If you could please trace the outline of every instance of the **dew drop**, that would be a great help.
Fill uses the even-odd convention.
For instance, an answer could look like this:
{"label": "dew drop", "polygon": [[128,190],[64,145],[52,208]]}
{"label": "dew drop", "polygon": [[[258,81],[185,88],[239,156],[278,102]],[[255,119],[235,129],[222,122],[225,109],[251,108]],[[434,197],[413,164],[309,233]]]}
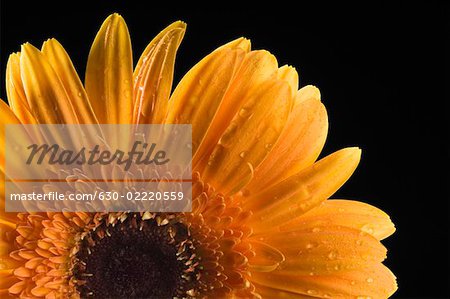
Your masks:
{"label": "dew drop", "polygon": [[364,232],[369,234],[373,234],[374,233],[374,229],[373,228],[370,224],[367,224],[365,225],[360,229]]}
{"label": "dew drop", "polygon": [[313,234],[314,233],[316,233],[320,232],[321,229],[318,227],[316,227],[312,229]]}
{"label": "dew drop", "polygon": [[80,92],[82,91],[78,92],[78,96],[81,97],[82,97],[82,92]]}
{"label": "dew drop", "polygon": [[315,244],[311,243],[307,243],[306,246],[307,249],[310,249],[315,247]]}
{"label": "dew drop", "polygon": [[359,247],[360,246],[363,244],[363,241],[361,240],[357,240],[356,243]]}
{"label": "dew drop", "polygon": [[309,272],[310,277],[311,276],[314,276],[316,274],[313,272]]}
{"label": "dew drop", "polygon": [[243,151],[239,154],[240,158],[245,158],[246,154],[246,153],[247,152]]}
{"label": "dew drop", "polygon": [[219,144],[223,146],[224,147],[230,147],[234,139],[234,137],[238,127],[235,123],[233,123],[229,125],[229,126],[222,136],[219,141]]}
{"label": "dew drop", "polygon": [[273,144],[269,143],[267,143],[266,145],[265,143],[265,148],[266,150],[270,150],[272,148]]}
{"label": "dew drop", "polygon": [[355,281],[351,281],[350,283],[351,285],[355,285],[357,283]]}
{"label": "dew drop", "polygon": [[250,111],[249,110],[245,108],[241,108],[239,112],[239,116],[243,118],[249,118],[250,114]]}
{"label": "dew drop", "polygon": [[317,294],[317,291],[310,289],[311,290],[307,290],[307,294],[312,295]]}
{"label": "dew drop", "polygon": [[332,251],[328,254],[328,258],[332,260],[336,259],[337,257],[337,253],[336,251]]}
{"label": "dew drop", "polygon": [[373,278],[369,278],[371,277],[367,278],[366,282],[367,281],[369,283],[373,283],[374,282]]}

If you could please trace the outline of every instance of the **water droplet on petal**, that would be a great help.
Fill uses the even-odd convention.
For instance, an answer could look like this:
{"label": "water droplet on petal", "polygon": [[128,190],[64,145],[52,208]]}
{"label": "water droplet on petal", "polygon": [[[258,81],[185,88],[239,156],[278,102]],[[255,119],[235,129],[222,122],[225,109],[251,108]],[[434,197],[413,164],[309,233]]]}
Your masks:
{"label": "water droplet on petal", "polygon": [[320,232],[321,229],[318,227],[316,227],[312,229],[312,232],[315,233]]}
{"label": "water droplet on petal", "polygon": [[241,108],[239,112],[239,116],[243,118],[249,118],[251,114],[250,112],[251,111],[245,108]]}
{"label": "water droplet on petal", "polygon": [[243,151],[239,154],[240,158],[244,158],[246,156],[246,152],[244,151]]}
{"label": "water droplet on petal", "polygon": [[317,247],[317,244],[313,243],[307,243],[306,246],[307,249],[311,249],[312,248]]}
{"label": "water droplet on petal", "polygon": [[275,270],[285,259],[284,255],[279,251],[275,248],[265,243],[256,241],[252,241],[251,244],[253,250],[257,254],[253,258],[249,259],[248,265],[251,270],[261,272],[270,272]]}
{"label": "water droplet on petal", "polygon": [[374,232],[374,230],[372,226],[370,225],[372,224],[367,224],[365,225],[360,229],[364,232],[369,234],[373,234]]}
{"label": "water droplet on petal", "polygon": [[371,277],[367,278],[366,282],[367,281],[369,283],[373,283],[374,282],[373,278],[369,278]]}
{"label": "water droplet on petal", "polygon": [[219,141],[219,144],[223,146],[224,147],[230,147],[233,142],[235,134],[237,130],[238,126],[234,123],[233,123],[229,125],[229,126],[226,130],[222,136]]}
{"label": "water droplet on petal", "polygon": [[332,260],[337,258],[337,253],[336,251],[332,251],[328,254],[328,258],[331,259],[332,259]]}
{"label": "water droplet on petal", "polygon": [[310,289],[311,290],[307,290],[307,294],[312,295],[317,294],[317,291]]}

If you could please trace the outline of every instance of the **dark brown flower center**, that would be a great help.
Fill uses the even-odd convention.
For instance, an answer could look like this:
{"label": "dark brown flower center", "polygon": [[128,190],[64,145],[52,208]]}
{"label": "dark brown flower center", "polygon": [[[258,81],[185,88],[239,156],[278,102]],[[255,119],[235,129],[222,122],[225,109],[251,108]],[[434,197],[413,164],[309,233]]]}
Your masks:
{"label": "dark brown flower center", "polygon": [[76,254],[73,261],[73,275],[79,292],[82,298],[180,298],[189,297],[195,295],[195,286],[199,276],[194,248],[190,241],[187,227],[173,216],[161,216],[151,215],[152,219],[138,214],[125,214],[112,221],[106,219],[94,230],[84,235],[79,243],[79,250]]}

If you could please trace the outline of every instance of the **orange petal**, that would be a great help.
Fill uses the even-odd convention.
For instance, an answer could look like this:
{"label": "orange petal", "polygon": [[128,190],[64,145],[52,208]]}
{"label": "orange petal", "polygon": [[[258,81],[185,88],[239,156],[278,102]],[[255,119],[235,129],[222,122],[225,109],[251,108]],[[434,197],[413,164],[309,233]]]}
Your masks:
{"label": "orange petal", "polygon": [[7,226],[6,227],[2,224],[0,224],[0,233],[4,235],[0,238],[0,269],[9,269],[13,268],[17,266],[15,260],[9,257],[9,254],[16,249],[15,245],[13,241],[6,238],[5,239],[5,234],[6,234],[10,235],[13,231],[14,230]]}
{"label": "orange petal", "polygon": [[53,69],[48,60],[38,49],[29,44],[24,44],[21,49],[20,66],[21,75],[23,82],[25,93],[31,110],[37,121],[42,124],[45,123],[77,123],[77,119],[67,94],[61,81],[56,73]]}
{"label": "orange petal", "polygon": [[4,173],[5,163],[5,125],[8,124],[20,124],[20,120],[15,116],[13,112],[10,108],[4,101],[0,99],[0,171]]}
{"label": "orange petal", "polygon": [[105,21],[101,27],[94,41],[89,55],[86,73],[86,91],[90,100],[95,113],[100,123],[118,123],[127,124],[131,123],[133,110],[132,87],[132,51],[129,33],[125,22],[121,16],[117,14],[111,14]]}
{"label": "orange petal", "polygon": [[297,91],[299,83],[299,79],[298,74],[295,68],[291,66],[287,65],[283,65],[285,66],[280,67],[278,71],[278,78],[288,82],[291,89],[292,95],[294,95]]}
{"label": "orange petal", "polygon": [[373,206],[362,202],[347,200],[327,200],[317,207],[295,219],[281,226],[279,230],[283,232],[291,231],[308,228],[334,226],[345,226],[363,231],[373,236],[379,240],[386,238],[395,232],[395,227],[390,218],[385,212]]}
{"label": "orange petal", "polygon": [[343,227],[315,227],[284,233],[285,232],[268,235],[258,238],[282,252],[286,258],[277,270],[281,273],[288,273],[302,275],[319,275],[330,274],[363,268],[367,265],[383,261],[386,257],[386,248],[376,239],[372,236],[354,229]]}
{"label": "orange petal", "polygon": [[288,118],[291,106],[291,97],[288,85],[285,81],[274,80],[260,86],[259,92],[253,93],[241,107],[238,113],[234,117],[228,127],[220,138],[218,143],[211,155],[204,170],[203,176],[204,180],[208,182],[224,194],[232,194],[242,189],[251,179],[253,175],[253,169],[257,167],[269,153],[271,149],[268,145],[274,144],[277,140]]}
{"label": "orange petal", "polygon": [[21,293],[26,287],[27,281],[23,280],[25,281],[20,281],[11,286],[8,290],[11,294],[17,295]]}
{"label": "orange petal", "polygon": [[93,124],[98,123],[88,99],[84,87],[81,82],[69,56],[59,42],[55,39],[49,39],[42,45],[42,52],[47,58],[49,62],[61,80],[62,85],[63,85],[74,108],[74,110],[80,123],[87,124]]}
{"label": "orange petal", "polygon": [[13,273],[14,273],[14,275],[18,277],[25,278],[32,277],[33,275],[33,271],[24,267],[18,267],[20,268],[16,268]]}
{"label": "orange petal", "polygon": [[32,289],[31,292],[34,296],[40,297],[44,297],[46,294],[50,293],[51,289],[46,289],[48,288],[38,286]]}
{"label": "orange petal", "polygon": [[318,275],[318,276],[287,274],[279,274],[275,272],[270,274],[266,273],[252,273],[252,281],[264,286],[272,288],[315,297],[326,298],[387,298],[393,294],[397,288],[395,277],[390,270],[380,263],[368,265],[366,268],[347,272],[336,275]]}
{"label": "orange petal", "polygon": [[14,275],[14,269],[0,269],[0,278],[3,279],[12,275],[13,273]]}
{"label": "orange petal", "polygon": [[254,224],[254,228],[255,232],[271,229],[293,219],[315,207],[325,200],[340,188],[348,179],[356,168],[360,159],[361,150],[357,148],[347,148],[336,152],[320,160],[297,174],[286,179],[281,182],[243,199],[245,208],[254,212],[254,216],[250,219]]}
{"label": "orange petal", "polygon": [[31,109],[28,103],[22,81],[20,67],[20,53],[15,53],[10,55],[8,61],[6,71],[6,90],[9,104],[17,117],[23,123],[35,124],[36,120],[31,111]]}
{"label": "orange petal", "polygon": [[28,269],[36,269],[37,266],[41,265],[41,264],[44,259],[45,258],[40,257],[36,257],[29,260],[25,263],[25,267]]}
{"label": "orange petal", "polygon": [[[294,107],[279,139],[273,147],[269,157],[256,169],[254,178],[250,184],[245,188],[251,193],[258,191],[263,186],[270,186],[300,171],[314,162],[320,154],[326,139],[328,127],[327,115],[326,110],[320,100],[320,93],[317,88],[310,86],[306,86],[300,90],[297,94]],[[311,89],[316,92],[309,91]]]}
{"label": "orange petal", "polygon": [[254,284],[256,288],[255,292],[261,296],[262,298],[293,299],[309,299],[318,298],[316,297],[315,297],[299,294],[269,287],[257,284]]}
{"label": "orange petal", "polygon": [[133,75],[134,81],[134,106],[133,123],[162,123],[167,113],[167,109],[172,85],[176,53],[184,35],[186,28],[186,24],[180,21],[173,23],[155,37],[146,48],[140,58]]}
{"label": "orange petal", "polygon": [[195,153],[214,117],[233,76],[241,64],[244,57],[250,46],[250,41],[243,39],[238,39],[216,50],[203,59],[188,72],[177,86],[170,100],[170,106],[166,121],[168,123],[191,123],[193,126],[192,138],[193,148],[193,153]]}
{"label": "orange petal", "polygon": [[195,167],[201,171],[207,164],[209,156],[225,130],[229,125],[231,121],[250,95],[260,92],[261,84],[275,76],[277,71],[277,62],[274,56],[266,51],[252,51],[246,55],[238,71],[235,75],[222,100],[210,124],[205,136],[202,141],[193,159]]}

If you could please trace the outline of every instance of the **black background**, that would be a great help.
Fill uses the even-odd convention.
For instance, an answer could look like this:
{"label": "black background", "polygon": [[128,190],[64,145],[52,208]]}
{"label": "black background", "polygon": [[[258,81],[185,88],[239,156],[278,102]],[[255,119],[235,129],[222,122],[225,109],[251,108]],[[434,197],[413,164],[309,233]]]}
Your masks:
{"label": "black background", "polygon": [[301,4],[297,7],[278,1],[271,5],[261,2],[255,6],[219,1],[216,6],[179,6],[167,0],[167,7],[155,7],[152,1],[121,4],[116,1],[66,2],[29,4],[22,1],[7,1],[1,0],[1,97],[5,100],[4,75],[8,54],[20,50],[20,44],[28,41],[39,47],[46,38],[55,37],[63,44],[71,56],[78,71],[83,74],[90,45],[101,23],[111,12],[119,12],[126,19],[132,38],[135,61],[150,39],[171,22],[180,19],[188,23],[188,28],[178,56],[175,75],[177,81],[192,65],[219,45],[241,36],[250,37],[254,49],[267,49],[276,55],[280,64],[291,64],[299,70],[301,86],[313,84],[319,87],[329,114],[330,131],[323,155],[348,146],[360,146],[363,150],[362,162],[353,177],[333,198],[360,199],[381,208],[390,214],[397,227],[397,232],[384,242],[389,251],[386,263],[398,277],[399,289],[395,296],[399,298],[421,297],[426,298],[449,297],[449,182],[449,127],[448,96],[449,80],[444,75],[449,69],[448,49],[450,16],[448,8],[439,2],[398,3],[394,5],[386,3]]}

